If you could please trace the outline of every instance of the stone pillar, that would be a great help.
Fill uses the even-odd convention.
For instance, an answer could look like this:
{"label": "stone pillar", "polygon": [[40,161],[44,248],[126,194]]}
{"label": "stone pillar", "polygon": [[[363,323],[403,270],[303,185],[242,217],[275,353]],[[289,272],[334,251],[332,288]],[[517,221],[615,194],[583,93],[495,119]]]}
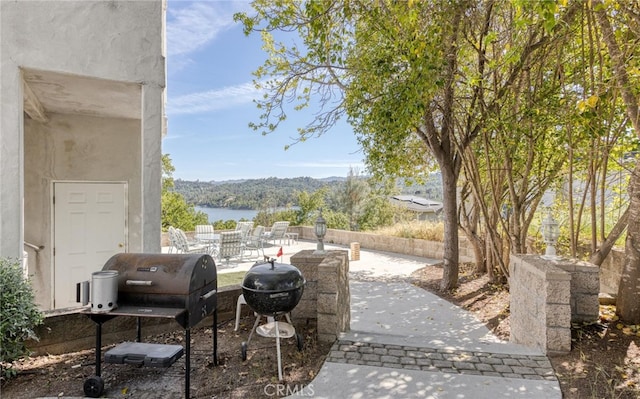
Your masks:
{"label": "stone pillar", "polygon": [[593,264],[573,259],[547,260],[537,255],[512,255],[509,268],[511,341],[540,349],[546,353],[565,353],[571,351],[571,322],[589,322],[598,321],[599,309],[598,295],[600,286],[599,277],[599,268]]}
{"label": "stone pillar", "polygon": [[348,331],[350,327],[350,299],[348,273],[349,269],[348,251],[342,250],[336,250],[328,251],[324,254],[316,254],[314,250],[306,250],[299,252],[291,257],[291,264],[297,267],[302,273],[306,281],[303,297],[291,314],[294,322],[307,322],[311,321],[317,323],[318,339],[323,342],[332,342],[336,340],[341,332]]}
{"label": "stone pillar", "polygon": [[570,286],[571,276],[566,272],[552,265],[538,256],[512,254],[509,267],[510,307],[510,341],[539,349],[545,353],[568,353],[571,349],[571,335],[570,324],[571,318],[570,295]]}

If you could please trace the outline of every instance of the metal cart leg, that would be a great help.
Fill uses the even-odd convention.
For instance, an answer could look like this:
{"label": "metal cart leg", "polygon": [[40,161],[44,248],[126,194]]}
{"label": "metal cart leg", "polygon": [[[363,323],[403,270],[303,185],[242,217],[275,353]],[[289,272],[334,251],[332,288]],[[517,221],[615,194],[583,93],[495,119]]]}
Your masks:
{"label": "metal cart leg", "polygon": [[100,323],[96,323],[96,337],[95,360],[95,369],[96,371],[95,375],[99,377],[101,376],[101,334],[102,336],[101,330],[102,324]]}
{"label": "metal cart leg", "polygon": [[217,308],[213,313],[213,362],[214,366],[218,366],[217,345]]}
{"label": "metal cart leg", "polygon": [[137,317],[136,334],[137,343],[138,342],[142,342],[141,339],[141,317]]}
{"label": "metal cart leg", "polygon": [[190,398],[190,356],[191,352],[190,333],[190,328],[185,329],[186,350],[185,367],[186,368],[185,373],[185,398],[188,399]]}
{"label": "metal cart leg", "polygon": [[96,375],[90,377],[85,381],[83,386],[83,390],[86,396],[94,398],[97,398],[101,396],[104,390],[104,381],[101,377],[101,333],[102,321],[96,321],[96,340],[95,361],[95,365]]}

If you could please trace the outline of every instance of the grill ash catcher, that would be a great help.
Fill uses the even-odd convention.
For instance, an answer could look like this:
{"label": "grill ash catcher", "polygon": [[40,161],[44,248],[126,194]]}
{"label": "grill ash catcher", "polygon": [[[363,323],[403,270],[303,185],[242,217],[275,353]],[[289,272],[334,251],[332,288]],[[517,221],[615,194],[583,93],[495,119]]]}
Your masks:
{"label": "grill ash catcher", "polygon": [[[267,261],[254,264],[245,275],[242,284],[242,292],[247,305],[255,312],[257,316],[247,341],[241,343],[241,354],[243,362],[247,357],[247,347],[255,331],[263,337],[275,337],[278,367],[278,379],[282,381],[282,372],[280,342],[280,338],[289,338],[295,336],[298,350],[302,350],[303,344],[301,335],[295,333],[295,329],[290,323],[288,315],[297,305],[302,297],[306,281],[299,269],[291,265],[276,262],[272,257]],[[262,326],[257,326],[263,316],[273,320]],[[284,314],[289,322],[278,322],[278,317]]]}
{"label": "grill ash catcher", "polygon": [[[217,273],[214,260],[207,254],[165,254],[121,253],[113,256],[104,265],[102,271],[93,273],[91,291],[92,307],[82,312],[96,324],[95,376],[88,378],[84,384],[84,394],[89,397],[100,397],[104,390],[104,381],[101,377],[102,324],[118,316],[137,317],[136,342],[124,342],[105,352],[104,363],[129,364],[154,367],[168,367],[185,354],[185,398],[190,398],[190,369],[191,347],[190,330],[208,315],[213,314],[213,362],[217,367]],[[175,320],[185,331],[185,346],[147,343],[141,343],[141,318],[159,318]],[[89,292],[88,281],[77,284],[77,299],[84,304],[88,303]]]}

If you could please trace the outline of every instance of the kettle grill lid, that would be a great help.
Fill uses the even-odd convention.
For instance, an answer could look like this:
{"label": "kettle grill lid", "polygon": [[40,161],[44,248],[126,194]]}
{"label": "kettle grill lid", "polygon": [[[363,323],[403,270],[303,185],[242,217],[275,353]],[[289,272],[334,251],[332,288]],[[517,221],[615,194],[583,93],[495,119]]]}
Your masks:
{"label": "kettle grill lid", "polygon": [[263,292],[280,292],[294,290],[301,288],[306,282],[302,274],[298,268],[290,264],[278,263],[274,259],[264,262],[258,262],[251,267],[246,273],[242,283],[242,288],[250,291]]}

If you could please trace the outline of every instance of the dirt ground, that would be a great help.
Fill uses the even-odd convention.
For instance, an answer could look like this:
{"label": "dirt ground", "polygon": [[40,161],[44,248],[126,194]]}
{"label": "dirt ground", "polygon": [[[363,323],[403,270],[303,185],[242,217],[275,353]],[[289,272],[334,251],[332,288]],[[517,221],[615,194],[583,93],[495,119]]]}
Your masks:
{"label": "dirt ground", "polygon": [[[573,348],[570,354],[550,358],[560,381],[563,397],[567,399],[601,398],[634,399],[640,398],[640,333],[637,326],[625,326],[615,318],[615,308],[602,306],[599,323],[573,327]],[[212,363],[212,328],[197,328],[192,331],[191,394],[192,398],[248,398],[273,397],[278,385],[275,339],[255,337],[249,342],[246,362],[241,359],[241,343],[247,339],[254,319],[246,317],[239,332],[233,332],[233,321],[219,325],[218,338],[219,365],[215,368]],[[3,399],[69,396],[83,396],[83,382],[95,373],[94,350],[89,350],[58,356],[44,356],[23,360],[15,366],[20,372],[16,378],[2,383],[0,395]],[[491,284],[486,277],[475,278],[472,273],[472,266],[464,263],[461,267],[460,286],[454,293],[443,294],[437,290],[443,270],[433,267],[426,267],[413,273],[414,284],[432,292],[472,312],[497,335],[504,339],[509,338],[509,296],[505,286]],[[184,358],[169,368],[139,368],[128,365],[104,365],[102,375],[105,380],[105,396],[112,398],[183,398]],[[330,346],[318,344],[313,326],[296,326],[303,339],[303,349],[299,352],[295,338],[283,339],[281,343],[284,384],[290,387],[301,387],[312,381],[323,363]],[[185,335],[180,331],[148,338],[146,342],[171,343],[181,344]],[[154,391],[144,391],[145,385],[139,381],[152,381]],[[158,385],[159,381],[173,381],[173,384]]]}
{"label": "dirt ground", "polygon": [[[213,339],[211,327],[195,327],[191,332],[192,344],[190,390],[192,398],[253,398],[268,397],[281,386],[301,387],[313,380],[323,363],[331,345],[317,343],[315,329],[311,326],[296,329],[296,333],[301,335],[302,351],[298,350],[297,339],[293,337],[281,340],[283,381],[279,383],[275,339],[261,337],[254,334],[247,346],[247,359],[243,362],[241,354],[241,342],[247,341],[254,318],[244,318],[238,332],[233,331],[233,321],[223,323],[218,330],[218,366],[213,366]],[[18,399],[44,397],[84,396],[83,387],[85,380],[95,374],[95,351],[93,349],[56,356],[40,356],[20,361],[16,366],[20,373],[8,382],[3,382],[0,394],[1,399]],[[103,397],[116,398],[184,398],[184,355],[169,368],[138,367],[133,365],[111,364],[102,363],[101,375],[105,384]],[[184,332],[180,331],[145,338],[144,342],[184,345]]]}

